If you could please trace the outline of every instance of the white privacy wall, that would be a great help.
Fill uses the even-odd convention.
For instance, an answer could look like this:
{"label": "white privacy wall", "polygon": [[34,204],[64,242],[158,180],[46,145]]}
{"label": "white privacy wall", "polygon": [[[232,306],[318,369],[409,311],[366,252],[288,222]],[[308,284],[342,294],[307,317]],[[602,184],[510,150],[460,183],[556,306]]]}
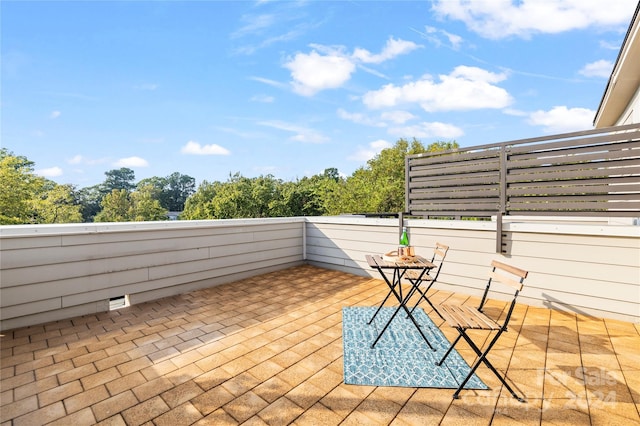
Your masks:
{"label": "white privacy wall", "polygon": [[258,219],[239,220],[193,221],[21,226],[0,226],[0,317],[2,330],[109,310],[109,299],[127,295],[133,304],[186,292],[191,290],[229,282],[302,263],[304,221],[300,218],[262,220]]}
{"label": "white privacy wall", "polygon": [[[609,225],[605,223],[536,223],[529,221],[504,223],[503,228],[504,255],[496,253],[495,222],[420,220],[404,220],[409,229],[411,244],[416,246],[418,254],[431,255],[436,241],[448,245],[450,249],[436,286],[441,289],[475,295],[479,295],[484,288],[491,260],[496,259],[530,271],[519,301],[527,304],[640,323],[640,227],[629,225]],[[381,254],[396,249],[398,237],[398,219],[337,218],[308,218],[306,252],[308,263],[362,275],[377,277],[377,271],[370,269],[365,260],[365,254]]]}
{"label": "white privacy wall", "polygon": [[[343,216],[325,217],[59,225],[0,226],[0,330],[4,330],[106,311],[109,307],[109,299],[127,295],[133,304],[220,284],[304,263],[366,276],[380,277],[366,265],[365,254],[382,254],[397,248],[399,220]],[[450,250],[436,286],[440,289],[476,295],[483,290],[491,260],[499,259],[530,271],[521,299],[523,303],[640,323],[640,226],[585,222],[536,223],[530,220],[505,223],[503,227],[505,254],[496,254],[495,222],[422,220],[406,219],[412,244],[419,254],[430,255],[436,241],[449,245]]]}

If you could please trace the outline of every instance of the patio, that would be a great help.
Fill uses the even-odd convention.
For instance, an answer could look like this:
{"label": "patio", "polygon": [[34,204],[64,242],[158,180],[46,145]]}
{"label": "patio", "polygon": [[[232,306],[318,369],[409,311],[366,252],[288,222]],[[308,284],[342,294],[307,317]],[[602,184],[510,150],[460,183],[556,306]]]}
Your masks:
{"label": "patio", "polygon": [[[380,280],[304,265],[255,276],[234,282],[113,311],[7,331],[1,336],[1,425],[77,424],[130,425],[307,424],[311,425],[364,424],[389,425],[464,424],[629,424],[640,423],[640,324],[518,305],[509,330],[490,354],[492,362],[502,371],[508,369],[508,379],[528,400],[522,405],[499,387],[499,381],[482,365],[477,373],[492,389],[487,391],[462,391],[460,400],[452,400],[453,390],[355,386],[343,384],[341,309],[345,306],[375,305],[386,295],[387,286]],[[432,300],[466,297],[438,290]],[[473,362],[473,353],[462,343],[458,349],[468,362]],[[502,309],[504,304],[493,302],[490,309]],[[456,331],[442,328],[451,340]],[[438,316],[430,317],[439,324]]]}

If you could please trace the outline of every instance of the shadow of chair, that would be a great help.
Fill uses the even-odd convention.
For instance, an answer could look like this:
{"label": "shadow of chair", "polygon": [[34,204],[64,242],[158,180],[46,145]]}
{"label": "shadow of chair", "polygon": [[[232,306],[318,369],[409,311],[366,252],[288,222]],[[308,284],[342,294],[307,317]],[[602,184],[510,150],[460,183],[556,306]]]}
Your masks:
{"label": "shadow of chair", "polygon": [[[449,355],[461,338],[465,340],[475,352],[478,357],[467,375],[453,395],[453,399],[459,399],[459,394],[481,363],[485,364],[498,378],[515,399],[521,402],[525,402],[524,398],[518,396],[505,379],[487,359],[487,355],[498,340],[503,332],[507,331],[507,327],[516,303],[517,298],[523,287],[523,283],[528,274],[525,270],[494,260],[491,264],[492,269],[480,303],[478,307],[461,304],[446,303],[440,304],[436,310],[449,326],[456,329],[459,334],[440,361],[435,364],[440,366]],[[506,315],[501,324],[483,312],[483,308],[488,299],[489,292],[493,283],[499,283],[511,288],[514,294]],[[468,330],[483,330],[496,333],[483,351],[468,334]],[[486,334],[482,334],[481,339],[486,338]]]}

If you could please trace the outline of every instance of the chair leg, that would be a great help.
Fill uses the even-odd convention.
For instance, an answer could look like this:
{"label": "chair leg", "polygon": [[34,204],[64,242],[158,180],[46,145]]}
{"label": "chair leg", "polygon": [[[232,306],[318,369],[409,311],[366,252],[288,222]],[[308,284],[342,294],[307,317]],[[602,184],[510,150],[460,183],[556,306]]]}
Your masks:
{"label": "chair leg", "polygon": [[527,402],[524,398],[520,397],[516,393],[506,381],[504,377],[499,373],[486,357],[490,350],[494,345],[504,330],[505,329],[501,329],[492,340],[483,353],[465,332],[464,330],[459,330],[460,336],[464,338],[478,356],[478,358],[463,381],[453,395],[453,399],[458,399],[460,391],[461,391],[477,369],[481,363],[484,363],[498,378],[515,399],[516,399],[520,402]]}
{"label": "chair leg", "polygon": [[441,366],[442,364],[448,356],[452,351],[462,336],[462,334],[460,334],[454,341],[450,346],[446,353],[445,354],[439,362],[435,362],[437,366]]}
{"label": "chair leg", "polygon": [[420,293],[420,297],[413,307],[410,312],[413,313],[414,310],[418,307],[419,303],[423,300],[425,300],[438,315],[442,319],[444,319],[440,313],[426,295],[433,283],[433,281],[427,288],[423,293],[421,290],[417,289],[418,293]]}

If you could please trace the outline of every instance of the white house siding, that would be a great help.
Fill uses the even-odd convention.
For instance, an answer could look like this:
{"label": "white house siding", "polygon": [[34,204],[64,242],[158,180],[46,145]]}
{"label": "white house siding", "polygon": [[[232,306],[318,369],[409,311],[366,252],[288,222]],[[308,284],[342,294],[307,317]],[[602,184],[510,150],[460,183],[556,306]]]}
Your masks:
{"label": "white house siding", "polygon": [[632,99],[621,115],[615,125],[620,125],[636,123],[640,123],[640,85],[636,91]]}
{"label": "white house siding", "polygon": [[8,226],[0,228],[0,311],[1,329],[5,329],[109,310],[109,298],[128,295],[132,304],[224,283],[303,263],[303,219],[297,218],[284,219],[223,221],[165,222],[48,226]]}
{"label": "white house siding", "polygon": [[[420,254],[431,255],[435,242],[447,244],[450,248],[437,285],[440,289],[478,296],[483,291],[491,259],[501,260],[530,271],[520,301],[533,306],[540,306],[629,321],[640,322],[640,226],[616,226],[603,224],[537,223],[506,222],[503,227],[505,254],[496,254],[495,223],[488,222],[419,220],[408,220],[411,242]],[[364,256],[369,253],[380,254],[397,248],[398,221],[394,219],[376,219],[310,218],[307,227],[307,260],[315,265],[376,277],[378,273],[367,266]]]}
{"label": "white house siding", "polygon": [[[304,263],[379,278],[366,264],[365,254],[381,254],[396,249],[399,236],[397,219],[378,219],[347,216],[331,217],[98,224],[14,226],[0,226],[0,330],[108,311],[110,298],[129,295],[132,304],[178,294]],[[449,245],[450,249],[437,288],[477,296],[483,290],[491,260],[502,260],[531,271],[520,301],[530,304],[640,323],[640,226],[595,223],[591,220],[575,223],[564,220],[552,223],[510,217],[503,227],[505,254],[496,254],[495,222],[407,220],[411,242],[420,254],[430,255],[436,241]]]}

